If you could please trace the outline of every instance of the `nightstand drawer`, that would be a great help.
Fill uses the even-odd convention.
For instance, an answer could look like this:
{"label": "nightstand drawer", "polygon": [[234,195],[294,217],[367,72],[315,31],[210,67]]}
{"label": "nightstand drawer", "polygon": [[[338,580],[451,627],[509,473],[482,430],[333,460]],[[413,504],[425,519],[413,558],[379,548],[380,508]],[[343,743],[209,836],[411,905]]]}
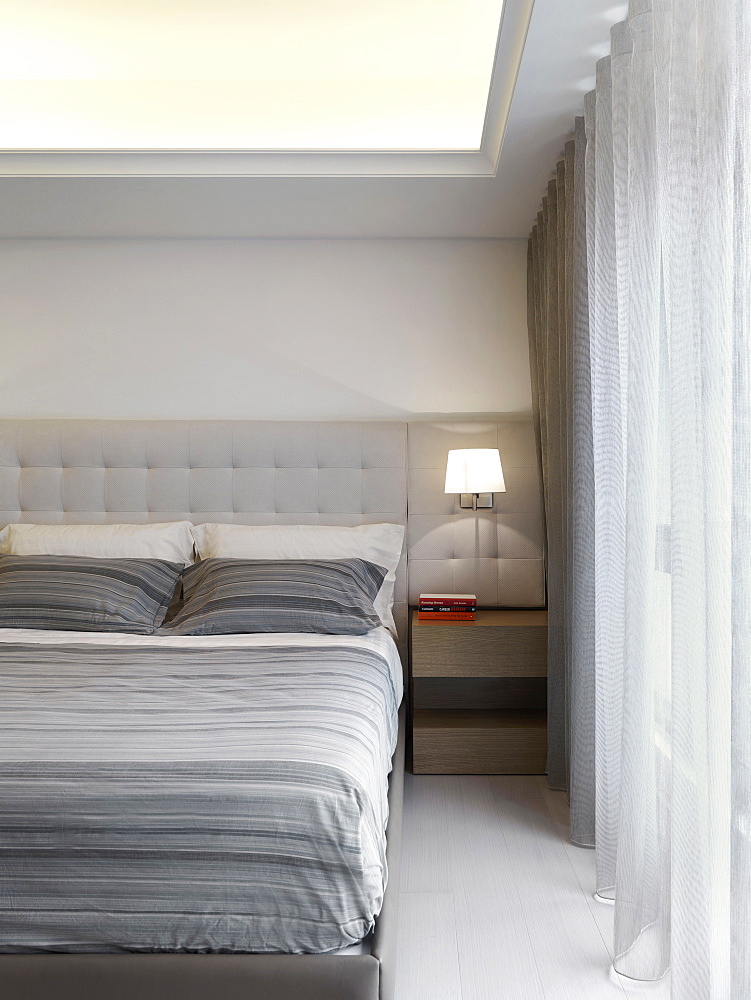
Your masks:
{"label": "nightstand drawer", "polygon": [[[545,677],[547,673],[547,628],[545,612],[478,612],[477,621],[458,624],[435,622],[420,622],[415,616],[412,626],[412,672],[414,677]],[[499,624],[505,615],[508,623]]]}
{"label": "nightstand drawer", "polygon": [[413,773],[540,774],[545,772],[547,744],[546,721],[544,713],[514,714],[492,711],[478,711],[468,712],[415,710],[413,724]]}
{"label": "nightstand drawer", "polygon": [[412,711],[412,768],[415,773],[544,774],[546,764],[547,650],[547,612],[536,610],[478,610],[475,620],[462,622],[420,621],[415,611],[411,620],[410,688]]}

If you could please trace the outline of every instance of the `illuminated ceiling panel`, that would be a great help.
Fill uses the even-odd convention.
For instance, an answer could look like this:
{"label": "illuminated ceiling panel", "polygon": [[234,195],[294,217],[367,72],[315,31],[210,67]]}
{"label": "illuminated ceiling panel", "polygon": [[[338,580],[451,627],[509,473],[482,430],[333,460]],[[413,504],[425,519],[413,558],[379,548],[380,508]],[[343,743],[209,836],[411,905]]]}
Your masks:
{"label": "illuminated ceiling panel", "polygon": [[0,0],[0,148],[7,150],[154,150],[471,151],[480,149],[504,0],[64,0]]}

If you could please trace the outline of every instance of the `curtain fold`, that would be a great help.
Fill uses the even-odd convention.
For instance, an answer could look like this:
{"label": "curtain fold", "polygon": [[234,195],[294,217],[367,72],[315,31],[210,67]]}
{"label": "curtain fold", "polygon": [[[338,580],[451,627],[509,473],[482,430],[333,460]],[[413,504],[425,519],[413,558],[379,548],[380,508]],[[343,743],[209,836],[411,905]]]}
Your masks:
{"label": "curtain fold", "polygon": [[615,969],[634,979],[657,979],[669,969],[675,1000],[749,1000],[751,984],[751,3],[740,0],[631,0],[627,20],[611,30],[611,54],[597,64],[596,85],[551,180],[530,239],[528,308],[534,408],[545,497],[549,620],[549,781],[570,793],[572,841],[597,848],[597,896],[615,904]]}
{"label": "curtain fold", "polygon": [[595,644],[594,640],[595,588],[595,551],[593,533],[595,493],[591,395],[591,367],[589,333],[589,305],[587,275],[587,208],[585,194],[586,150],[586,126],[584,116],[576,119],[571,182],[572,211],[571,268],[572,307],[570,404],[569,521],[569,580],[570,592],[569,619],[580,623],[580,628],[567,628],[567,682],[569,687],[568,712],[570,720],[570,760],[569,775],[571,840],[582,846],[594,846],[596,819],[595,784]]}

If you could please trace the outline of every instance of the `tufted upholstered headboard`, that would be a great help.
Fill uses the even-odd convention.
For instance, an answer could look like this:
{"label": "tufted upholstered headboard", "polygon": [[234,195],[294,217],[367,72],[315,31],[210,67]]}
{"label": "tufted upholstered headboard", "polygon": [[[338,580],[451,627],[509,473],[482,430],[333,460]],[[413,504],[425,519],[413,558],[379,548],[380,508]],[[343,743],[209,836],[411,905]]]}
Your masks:
{"label": "tufted upholstered headboard", "polygon": [[[532,420],[519,419],[485,422],[346,422],[11,420],[0,420],[0,522],[136,522],[180,519],[250,523],[312,523],[349,525],[387,521],[408,524],[409,589],[405,557],[397,574],[395,614],[404,652],[408,601],[415,604],[420,592],[475,592],[483,605],[542,607],[545,603],[541,490]],[[496,496],[494,510],[473,512],[460,509],[457,497],[442,492],[447,450],[454,447],[499,447],[508,491]]]}
{"label": "tufted upholstered headboard", "polygon": [[[406,465],[407,424],[397,422],[353,422],[0,420],[0,527],[11,522],[61,523],[148,522],[186,519],[197,523],[212,521],[256,524],[289,523],[351,525],[380,522],[407,523]],[[404,649],[407,615],[406,557],[397,571],[394,614]]]}

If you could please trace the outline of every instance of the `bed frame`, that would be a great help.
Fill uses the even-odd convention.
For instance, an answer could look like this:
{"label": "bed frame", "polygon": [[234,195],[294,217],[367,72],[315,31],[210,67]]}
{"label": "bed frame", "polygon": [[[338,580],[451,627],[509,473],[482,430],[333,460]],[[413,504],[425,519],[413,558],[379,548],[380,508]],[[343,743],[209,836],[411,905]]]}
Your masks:
{"label": "bed frame", "polygon": [[[385,521],[407,523],[407,426],[403,423],[212,421],[0,421],[0,526],[10,522],[61,523],[152,522],[185,519],[196,522],[217,521],[254,524],[295,523],[352,525]],[[308,1000],[394,1000],[405,752],[405,712],[402,706],[397,747],[390,779],[387,842],[388,880],[369,955],[34,954],[0,956],[0,989],[11,1000]],[[407,615],[406,561],[404,557],[397,573],[394,613],[404,649]]]}

